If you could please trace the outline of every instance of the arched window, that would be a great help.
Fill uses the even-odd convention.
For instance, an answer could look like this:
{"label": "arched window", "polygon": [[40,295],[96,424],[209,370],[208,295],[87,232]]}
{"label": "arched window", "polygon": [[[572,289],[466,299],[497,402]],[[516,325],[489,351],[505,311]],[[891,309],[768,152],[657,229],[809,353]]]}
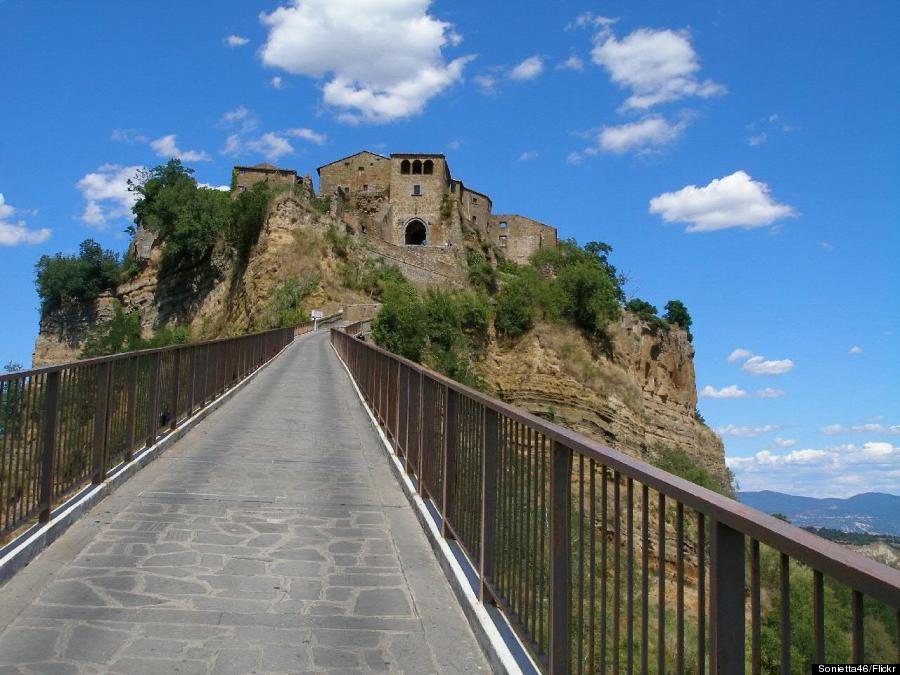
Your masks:
{"label": "arched window", "polygon": [[401,174],[410,174],[410,164],[409,160],[404,160],[401,162],[401,166],[400,170]]}
{"label": "arched window", "polygon": [[424,222],[418,219],[412,219],[407,225],[405,231],[405,245],[426,245],[427,241],[427,230]]}
{"label": "arched window", "polygon": [[422,172],[422,162],[419,160],[415,160],[412,165],[412,173],[415,174],[421,174]]}
{"label": "arched window", "polygon": [[434,165],[432,160],[426,160],[423,165],[423,173],[427,175],[432,175],[433,171]]}

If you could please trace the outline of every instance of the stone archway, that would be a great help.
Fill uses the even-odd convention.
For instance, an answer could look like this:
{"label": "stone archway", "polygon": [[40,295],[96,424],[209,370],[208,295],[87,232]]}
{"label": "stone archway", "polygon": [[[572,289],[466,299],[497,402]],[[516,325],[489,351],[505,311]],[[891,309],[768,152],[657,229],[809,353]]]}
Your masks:
{"label": "stone archway", "polygon": [[423,246],[427,244],[427,227],[423,221],[415,217],[406,224],[404,241],[405,245],[412,246],[414,245]]}

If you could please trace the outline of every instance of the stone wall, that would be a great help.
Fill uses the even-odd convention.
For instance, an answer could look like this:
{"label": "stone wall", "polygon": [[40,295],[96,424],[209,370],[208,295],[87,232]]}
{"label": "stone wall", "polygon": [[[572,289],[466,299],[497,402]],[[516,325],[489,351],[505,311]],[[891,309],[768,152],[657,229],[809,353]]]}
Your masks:
{"label": "stone wall", "polygon": [[489,240],[503,252],[508,259],[520,264],[526,264],[530,256],[536,251],[546,247],[555,247],[557,243],[557,236],[556,229],[529,218],[513,214],[496,214],[491,217],[490,226],[487,233]]}
{"label": "stone wall", "polygon": [[449,247],[411,246],[395,245],[373,238],[365,239],[366,253],[368,257],[382,260],[387,264],[397,266],[411,281],[427,284],[450,285],[463,288],[466,284],[466,275],[463,265],[456,254],[457,250]]}
{"label": "stone wall", "polygon": [[319,194],[324,195],[331,195],[339,187],[344,188],[348,194],[385,192],[389,188],[391,176],[391,161],[387,158],[367,151],[363,151],[319,168]]}
{"label": "stone wall", "polygon": [[492,202],[488,196],[464,187],[463,186],[460,197],[461,213],[472,225],[484,232],[486,231],[491,219]]}
{"label": "stone wall", "polygon": [[268,183],[274,185],[294,185],[297,181],[297,176],[295,170],[279,169],[275,167],[253,166],[255,167],[235,167],[237,174],[235,177],[235,189],[239,192],[249,189],[253,185],[260,182]]}

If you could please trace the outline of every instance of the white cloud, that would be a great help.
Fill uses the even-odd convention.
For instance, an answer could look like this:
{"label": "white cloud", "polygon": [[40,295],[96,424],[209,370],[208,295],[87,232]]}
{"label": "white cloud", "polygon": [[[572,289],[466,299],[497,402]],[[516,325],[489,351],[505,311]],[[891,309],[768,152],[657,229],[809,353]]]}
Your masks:
{"label": "white cloud", "polygon": [[88,225],[100,229],[105,229],[112,220],[123,218],[132,219],[131,208],[136,200],[136,195],[128,190],[128,181],[144,168],[140,166],[125,166],[110,164],[101,165],[95,172],[87,174],[76,183],[76,187],[81,193],[86,202],[84,210],[80,218]]}
{"label": "white cloud", "polygon": [[765,132],[761,132],[761,133],[749,136],[747,139],[747,143],[751,146],[757,146],[761,145],[765,143],[767,139],[767,135]]}
{"label": "white cloud", "polygon": [[760,398],[779,398],[785,395],[785,391],[782,389],[768,387],[756,391],[755,395]]}
{"label": "white cloud", "polygon": [[218,126],[228,128],[237,128],[240,132],[245,133],[256,129],[258,125],[258,121],[255,115],[246,107],[242,105],[226,112],[219,121]]}
{"label": "white cloud", "polygon": [[223,39],[224,44],[229,47],[233,48],[238,47],[245,45],[249,43],[249,39],[242,36],[232,34]]}
{"label": "white cloud", "polygon": [[745,360],[753,355],[751,351],[741,348],[737,348],[731,352],[727,360],[730,364],[740,360]]}
{"label": "white cloud", "polygon": [[534,79],[540,75],[544,69],[544,64],[542,59],[539,55],[534,55],[524,60],[511,69],[510,73],[510,77],[515,80],[521,81]]}
{"label": "white cloud", "polygon": [[18,210],[6,202],[4,195],[0,192],[0,246],[15,246],[25,244],[39,244],[50,238],[51,232],[50,228],[29,229],[23,219],[12,221],[12,217]]}
{"label": "white cloud", "polygon": [[788,439],[780,437],[776,437],[773,441],[774,445],[780,448],[787,448],[792,447],[798,442],[794,439]]}
{"label": "white cloud", "polygon": [[699,59],[691,44],[690,35],[685,31],[638,29],[620,40],[609,31],[609,23],[601,23],[602,28],[595,38],[595,45],[591,53],[593,61],[607,70],[612,81],[631,92],[623,107],[627,109],[647,109],[659,104],[692,96],[708,97],[725,93],[724,87],[710,80],[699,81],[696,76],[700,68]]}
{"label": "white cloud", "polygon": [[251,140],[246,143],[246,146],[250,151],[264,155],[270,161],[277,161],[281,156],[294,153],[294,149],[287,139],[275,132],[267,132],[257,139]]}
{"label": "white cloud", "polygon": [[706,385],[700,392],[700,396],[706,398],[724,399],[737,398],[743,398],[747,396],[747,392],[741,389],[736,385],[731,385],[718,390],[710,385]]}
{"label": "white cloud", "polygon": [[204,151],[191,150],[183,151],[177,147],[175,134],[169,134],[153,140],[149,144],[156,154],[161,157],[174,158],[185,161],[210,161],[210,156]]}
{"label": "white cloud", "polygon": [[769,360],[762,356],[755,355],[749,358],[741,367],[744,371],[754,375],[779,375],[784,374],[792,370],[795,364],[791,359]]}
{"label": "white cloud", "polygon": [[524,151],[519,155],[518,160],[521,161],[530,161],[538,158],[539,154],[535,151]]}
{"label": "white cloud", "polygon": [[686,232],[706,232],[735,227],[749,229],[768,225],[779,219],[796,215],[792,206],[776,203],[770,196],[768,185],[754,180],[745,172],[740,170],[728,176],[712,180],[708,185],[701,187],[690,185],[675,192],[664,193],[650,200],[650,213],[660,214],[665,222],[687,222]]}
{"label": "white cloud", "polygon": [[715,432],[724,437],[732,437],[749,438],[780,429],[780,425],[774,425],[770,424],[759,426],[746,426],[729,424],[715,428]]}
{"label": "white cloud", "polygon": [[224,192],[228,192],[232,189],[227,185],[216,185],[205,183],[198,183],[198,188],[203,188],[207,189],[220,191]]}
{"label": "white cloud", "polygon": [[881,423],[867,423],[863,424],[849,425],[834,424],[826,426],[821,429],[822,433],[830,435],[852,433],[870,433],[890,435],[900,435],[900,425],[885,425]]}
{"label": "white cloud", "polygon": [[495,93],[497,84],[497,78],[492,75],[479,75],[474,78],[475,84],[481,89],[482,93],[489,94]]}
{"label": "white cloud", "polygon": [[603,127],[598,136],[599,147],[605,151],[620,154],[631,151],[647,152],[658,146],[669,145],[679,138],[688,125],[688,118],[683,118],[679,121],[672,123],[660,116],[654,115],[635,122],[626,123],[618,126]]}
{"label": "white cloud", "polygon": [[584,64],[583,60],[579,57],[575,55],[571,55],[568,59],[557,65],[557,69],[579,71],[583,70]]}
{"label": "white cloud", "polygon": [[111,140],[128,144],[145,143],[149,142],[149,138],[145,135],[133,129],[113,129],[111,136]]}
{"label": "white cloud", "polygon": [[326,79],[322,89],[324,102],[342,111],[341,120],[382,123],[404,118],[420,113],[431,99],[461,79],[465,66],[474,57],[465,56],[446,62],[442,51],[445,47],[459,44],[461,37],[454,32],[451,24],[428,15],[430,0],[392,0],[388,2],[349,0],[295,0],[290,4],[260,15],[260,19],[269,31],[260,55],[264,63],[293,74]]}
{"label": "white cloud", "polygon": [[830,243],[826,241],[820,241],[819,245],[826,253],[830,253],[834,250],[834,246]]}
{"label": "white cloud", "polygon": [[277,90],[282,88],[282,78],[279,76],[275,76],[271,79],[270,83],[272,87]]}
{"label": "white cloud", "polygon": [[869,442],[859,445],[850,444],[832,447],[800,449],[781,454],[766,449],[748,457],[726,456],[726,463],[735,473],[742,490],[774,490],[803,495],[844,497],[866,491],[881,491],[895,493],[900,482],[900,447],[884,442]]}
{"label": "white cloud", "polygon": [[455,140],[450,141],[447,145],[448,148],[454,150],[458,150],[462,145],[462,141],[458,139],[453,139]]}
{"label": "white cloud", "polygon": [[292,128],[285,131],[284,134],[290,137],[302,139],[318,145],[324,144],[327,140],[327,136],[323,133],[319,133],[307,128]]}
{"label": "white cloud", "polygon": [[862,353],[863,349],[859,346],[855,345],[850,348],[848,353],[853,355]]}

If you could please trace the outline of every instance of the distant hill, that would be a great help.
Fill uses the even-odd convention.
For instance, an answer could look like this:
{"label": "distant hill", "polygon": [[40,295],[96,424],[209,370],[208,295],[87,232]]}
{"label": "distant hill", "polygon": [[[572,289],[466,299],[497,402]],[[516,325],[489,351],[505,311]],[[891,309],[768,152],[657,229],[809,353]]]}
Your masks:
{"label": "distant hill", "polygon": [[803,527],[828,528],[845,532],[900,535],[900,496],[883,493],[863,493],[846,499],[805,497],[771,491],[737,492],[738,501],[770,514],[779,513],[788,517],[793,524]]}

